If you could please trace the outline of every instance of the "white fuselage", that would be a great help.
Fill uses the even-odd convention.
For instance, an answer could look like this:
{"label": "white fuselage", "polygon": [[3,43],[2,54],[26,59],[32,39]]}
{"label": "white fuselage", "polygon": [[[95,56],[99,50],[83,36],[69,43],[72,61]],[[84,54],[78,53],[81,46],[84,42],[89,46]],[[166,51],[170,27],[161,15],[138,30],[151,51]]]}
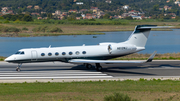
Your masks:
{"label": "white fuselage", "polygon": [[134,45],[129,44],[125,42],[121,42],[123,43],[101,43],[98,45],[84,46],[86,45],[81,46],[77,46],[61,47],[57,47],[41,48],[37,48],[23,49],[19,50],[16,54],[14,54],[9,57],[5,59],[5,61],[15,63],[21,63],[38,62],[57,61],[67,62],[71,59],[92,59],[101,60],[105,60],[113,58],[130,54],[146,49],[143,47],[137,47]]}
{"label": "white fuselage", "polygon": [[159,27],[155,25],[136,25],[135,29],[128,39],[127,41],[119,43],[101,43],[98,45],[84,46],[86,45],[80,46],[58,47],[40,48],[21,49],[16,53],[5,59],[6,62],[17,63],[18,63],[18,67],[17,67],[16,71],[20,71],[20,66],[21,68],[22,63],[41,62],[56,61],[68,62],[73,63],[83,63],[86,68],[92,68],[92,64],[95,64],[96,70],[101,71],[102,69],[102,65],[101,67],[100,63],[142,63],[151,62],[156,53],[156,51],[149,57],[147,61],[112,61],[107,59],[123,56],[137,52],[145,49],[145,47],[151,28],[167,28],[163,26]]}

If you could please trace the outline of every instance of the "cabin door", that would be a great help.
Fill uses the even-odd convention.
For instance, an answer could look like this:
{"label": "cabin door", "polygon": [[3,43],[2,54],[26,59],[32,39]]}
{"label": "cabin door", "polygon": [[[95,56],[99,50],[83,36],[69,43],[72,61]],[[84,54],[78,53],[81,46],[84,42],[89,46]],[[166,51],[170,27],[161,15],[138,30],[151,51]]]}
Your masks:
{"label": "cabin door", "polygon": [[109,43],[108,47],[108,51],[110,55],[112,52],[112,47]]}
{"label": "cabin door", "polygon": [[31,50],[31,61],[37,61],[37,51],[33,50],[32,52]]}

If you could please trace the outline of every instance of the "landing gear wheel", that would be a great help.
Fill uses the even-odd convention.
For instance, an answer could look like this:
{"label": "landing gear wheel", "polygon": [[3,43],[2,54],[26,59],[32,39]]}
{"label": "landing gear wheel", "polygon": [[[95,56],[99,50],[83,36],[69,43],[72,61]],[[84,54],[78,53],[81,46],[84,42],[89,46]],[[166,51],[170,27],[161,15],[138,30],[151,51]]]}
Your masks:
{"label": "landing gear wheel", "polygon": [[91,69],[92,67],[92,65],[87,63],[84,63],[84,65],[87,69]]}
{"label": "landing gear wheel", "polygon": [[98,71],[102,71],[102,67],[100,66],[98,67],[96,67],[97,72]]}
{"label": "landing gear wheel", "polygon": [[101,67],[100,63],[96,63],[96,70],[98,71],[102,71],[102,65]]}
{"label": "landing gear wheel", "polygon": [[19,63],[17,68],[16,69],[17,72],[20,72],[21,71],[20,67],[21,69],[22,63]]}
{"label": "landing gear wheel", "polygon": [[89,69],[93,68],[92,67],[92,65],[90,64],[86,64],[86,68]]}
{"label": "landing gear wheel", "polygon": [[22,70],[19,68],[17,68],[16,71],[20,72]]}

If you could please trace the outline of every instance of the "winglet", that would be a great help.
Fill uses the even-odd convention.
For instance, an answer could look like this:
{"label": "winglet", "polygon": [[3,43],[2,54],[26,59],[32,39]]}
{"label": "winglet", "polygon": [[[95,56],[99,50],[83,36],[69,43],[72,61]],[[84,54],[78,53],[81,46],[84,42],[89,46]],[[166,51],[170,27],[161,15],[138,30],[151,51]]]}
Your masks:
{"label": "winglet", "polygon": [[158,51],[154,51],[151,56],[150,56],[146,62],[152,62],[153,59],[157,52]]}

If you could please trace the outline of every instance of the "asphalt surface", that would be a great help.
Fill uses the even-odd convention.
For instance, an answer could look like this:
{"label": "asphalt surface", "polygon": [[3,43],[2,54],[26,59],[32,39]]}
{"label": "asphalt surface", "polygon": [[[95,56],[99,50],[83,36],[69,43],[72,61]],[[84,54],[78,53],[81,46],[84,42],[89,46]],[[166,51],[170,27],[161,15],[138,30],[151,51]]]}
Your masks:
{"label": "asphalt surface", "polygon": [[77,81],[98,80],[117,80],[132,79],[136,80],[140,78],[146,78],[153,79],[151,78],[172,79],[179,79],[180,77],[180,61],[154,61],[150,63],[138,64],[101,64],[103,68],[104,69],[100,72],[95,70],[95,67],[91,68],[93,69],[87,70],[83,65],[77,64],[73,64],[57,62],[53,63],[54,62],[37,63],[33,63],[23,64],[20,72],[15,71],[18,64],[14,64],[5,62],[0,62],[0,82],[36,82],[34,81],[46,82],[50,81],[51,82]]}

